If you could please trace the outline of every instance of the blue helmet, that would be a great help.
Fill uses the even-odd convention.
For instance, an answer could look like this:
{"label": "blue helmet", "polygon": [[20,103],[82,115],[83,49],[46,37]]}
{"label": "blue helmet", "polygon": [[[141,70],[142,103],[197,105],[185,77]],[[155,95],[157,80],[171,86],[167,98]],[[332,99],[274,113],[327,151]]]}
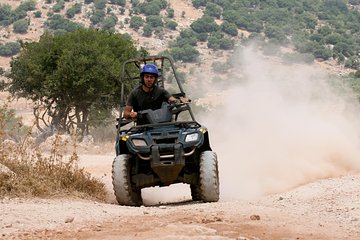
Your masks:
{"label": "blue helmet", "polygon": [[158,76],[158,69],[156,65],[152,64],[146,64],[142,69],[141,73],[141,77],[145,76],[143,75],[147,73],[150,74],[154,74],[157,78]]}

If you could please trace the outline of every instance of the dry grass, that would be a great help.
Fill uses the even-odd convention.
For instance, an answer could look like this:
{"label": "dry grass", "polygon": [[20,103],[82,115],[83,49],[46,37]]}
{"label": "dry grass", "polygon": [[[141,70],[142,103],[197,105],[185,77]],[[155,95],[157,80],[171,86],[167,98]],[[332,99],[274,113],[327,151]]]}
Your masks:
{"label": "dry grass", "polygon": [[76,144],[73,144],[73,152],[71,157],[64,157],[62,153],[67,146],[61,141],[60,136],[56,136],[49,153],[42,153],[38,148],[34,147],[33,141],[29,133],[21,139],[24,140],[17,142],[6,139],[4,133],[9,130],[4,128],[6,125],[6,107],[0,111],[0,163],[10,169],[13,173],[0,173],[0,199],[5,196],[14,197],[40,197],[44,198],[55,197],[76,197],[92,199],[103,201],[106,195],[105,186],[100,180],[94,178],[82,168],[78,166],[79,159],[76,153]]}

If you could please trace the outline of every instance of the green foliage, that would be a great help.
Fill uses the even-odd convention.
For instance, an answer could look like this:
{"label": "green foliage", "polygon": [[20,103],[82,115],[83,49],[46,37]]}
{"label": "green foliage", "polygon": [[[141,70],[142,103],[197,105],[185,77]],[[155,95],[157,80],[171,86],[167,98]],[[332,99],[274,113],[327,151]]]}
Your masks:
{"label": "green foliage", "polygon": [[6,26],[10,25],[13,21],[14,17],[15,17],[10,5],[6,4],[0,4],[0,25],[2,26]]}
{"label": "green foliage", "polygon": [[172,8],[167,8],[166,12],[167,10],[167,17],[172,18],[174,18],[174,9]]}
{"label": "green foliage", "polygon": [[164,24],[163,23],[162,17],[160,16],[155,16],[151,15],[153,16],[147,16],[146,19],[147,24],[151,25],[153,27],[163,27]]}
{"label": "green foliage", "polygon": [[22,20],[19,20],[13,23],[13,29],[15,33],[26,33],[28,29],[28,20],[24,19],[20,19]]}
{"label": "green foliage", "polygon": [[115,31],[115,27],[118,20],[116,16],[115,15],[111,15],[107,17],[103,20],[102,25],[102,29],[107,30],[111,32],[114,32]]}
{"label": "green foliage", "polygon": [[93,26],[94,25],[101,23],[105,18],[105,14],[106,15],[103,9],[96,9],[93,11],[93,15],[90,18],[90,20]]}
{"label": "green foliage", "polygon": [[167,5],[167,1],[165,0],[153,0],[151,1],[146,1],[142,3],[138,4],[138,5],[140,12],[147,16],[154,15],[160,15],[160,11],[163,9],[166,9]]}
{"label": "green foliage", "polygon": [[317,58],[325,60],[327,60],[332,57],[333,54],[331,49],[327,48],[326,47],[317,45],[314,49],[313,51],[313,55]]}
{"label": "green foliage", "polygon": [[209,33],[210,32],[214,32],[218,30],[219,28],[219,26],[218,26],[213,18],[207,15],[205,15],[193,22],[190,26],[195,32],[200,33],[205,32]]}
{"label": "green foliage", "polygon": [[23,11],[27,12],[28,11],[32,11],[36,9],[36,1],[34,0],[24,0],[26,1],[22,1],[20,4],[16,9],[16,11]]}
{"label": "green foliage", "polygon": [[209,2],[206,5],[205,11],[204,13],[212,17],[214,17],[219,19],[221,17],[222,11],[221,7],[220,7],[216,4]]}
{"label": "green foliage", "polygon": [[42,13],[40,12],[42,11],[38,11],[34,12],[34,17],[37,18],[41,18]]}
{"label": "green foliage", "polygon": [[193,30],[189,29],[185,29],[181,31],[179,36],[177,37],[176,42],[172,45],[175,47],[182,47],[186,45],[195,46],[196,46],[197,42],[197,35]]}
{"label": "green foliage", "polygon": [[130,23],[130,28],[137,29],[139,29],[142,25],[143,27],[144,21],[141,17],[137,16],[133,16],[132,18],[131,16]]}
{"label": "green foliage", "polygon": [[65,32],[72,32],[80,28],[82,26],[62,17],[61,15],[56,14],[51,17],[45,22],[45,27],[51,30],[55,31],[59,30]]}
{"label": "green foliage", "polygon": [[192,46],[188,45],[184,45],[183,47],[175,47],[170,50],[170,53],[174,60],[177,61],[192,62],[196,62],[198,57],[200,54],[198,50]]}
{"label": "green foliage", "polygon": [[18,42],[7,42],[9,43],[1,44],[0,45],[0,56],[9,57],[9,56],[13,56],[19,53],[20,51],[20,43]]}
{"label": "green foliage", "polygon": [[18,20],[25,18],[27,15],[27,11],[34,10],[36,2],[32,0],[28,0],[23,2],[13,11],[10,5],[6,4],[0,4],[0,26],[7,26],[13,23]]}
{"label": "green foliage", "polygon": [[176,30],[176,29],[178,25],[175,21],[169,20],[171,21],[166,22],[166,27],[171,30]]}
{"label": "green foliage", "polygon": [[75,3],[74,5],[67,10],[65,15],[69,18],[73,18],[75,15],[76,14],[82,13],[81,12],[82,5],[79,3]]}
{"label": "green foliage", "polygon": [[63,8],[64,10],[65,4],[66,3],[62,0],[58,0],[56,4],[54,5],[52,9],[53,9],[53,12],[57,13],[61,11]]}
{"label": "green foliage", "polygon": [[351,68],[354,69],[359,69],[360,67],[360,62],[355,58],[350,58],[346,60],[345,63],[345,67]]}
{"label": "green foliage", "polygon": [[197,39],[202,42],[203,42],[207,41],[208,37],[208,33],[200,33],[197,35]]}
{"label": "green foliage", "polygon": [[[122,62],[137,55],[137,51],[132,42],[128,37],[122,35],[94,29],[79,29],[74,32],[58,35],[46,33],[41,37],[39,42],[25,43],[19,55],[11,61],[11,72],[9,76],[11,80],[8,89],[14,97],[24,97],[40,103],[46,110],[51,120],[48,124],[61,131],[70,131],[74,126],[69,124],[69,120],[77,122],[77,129],[81,135],[86,134],[91,123],[95,125],[104,120],[91,114],[90,110],[95,104],[98,110],[111,111],[118,103],[118,96],[120,89],[118,78],[121,70]],[[128,92],[133,86],[127,85],[125,91]]]}
{"label": "green foliage", "polygon": [[153,28],[150,24],[146,24],[143,28],[143,36],[147,37],[151,37],[152,36]]}
{"label": "green foliage", "polygon": [[126,3],[126,0],[110,0],[111,5],[112,4],[118,5],[124,7],[125,7]]}
{"label": "green foliage", "polygon": [[204,7],[206,6],[207,0],[192,0],[192,4],[195,8]]}
{"label": "green foliage", "polygon": [[224,21],[221,25],[221,29],[223,32],[228,34],[232,36],[237,36],[238,34],[238,30],[237,26],[233,23],[227,22],[229,21]]}
{"label": "green foliage", "polygon": [[221,32],[216,32],[212,34],[211,34],[208,39],[208,43],[207,45],[208,47],[216,50],[216,49],[220,49],[227,50],[233,49],[234,45],[234,41],[229,38],[225,37]]}
{"label": "green foliage", "polygon": [[99,10],[104,10],[106,7],[107,0],[94,0],[94,7]]}

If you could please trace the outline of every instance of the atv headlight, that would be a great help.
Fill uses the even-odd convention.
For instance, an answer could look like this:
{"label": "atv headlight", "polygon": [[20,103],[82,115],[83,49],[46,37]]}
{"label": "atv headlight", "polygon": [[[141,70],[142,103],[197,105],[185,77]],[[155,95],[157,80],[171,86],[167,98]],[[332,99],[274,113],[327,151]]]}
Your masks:
{"label": "atv headlight", "polygon": [[197,133],[192,133],[187,135],[186,134],[185,142],[197,141],[198,140],[199,134]]}
{"label": "atv headlight", "polygon": [[131,140],[133,144],[137,147],[147,146],[147,144],[145,140],[141,139],[133,139]]}

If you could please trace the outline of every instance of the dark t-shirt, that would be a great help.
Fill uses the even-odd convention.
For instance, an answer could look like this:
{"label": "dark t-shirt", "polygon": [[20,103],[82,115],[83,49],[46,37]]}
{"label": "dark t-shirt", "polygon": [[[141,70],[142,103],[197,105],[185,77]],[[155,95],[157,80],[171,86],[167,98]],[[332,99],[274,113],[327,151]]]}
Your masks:
{"label": "dark t-shirt", "polygon": [[130,94],[128,98],[127,103],[128,106],[132,106],[134,111],[136,112],[149,109],[156,110],[156,109],[160,109],[163,102],[167,102],[170,96],[169,92],[162,88],[157,86],[154,87],[152,91],[148,93],[143,90],[141,85],[139,87],[134,89]]}

